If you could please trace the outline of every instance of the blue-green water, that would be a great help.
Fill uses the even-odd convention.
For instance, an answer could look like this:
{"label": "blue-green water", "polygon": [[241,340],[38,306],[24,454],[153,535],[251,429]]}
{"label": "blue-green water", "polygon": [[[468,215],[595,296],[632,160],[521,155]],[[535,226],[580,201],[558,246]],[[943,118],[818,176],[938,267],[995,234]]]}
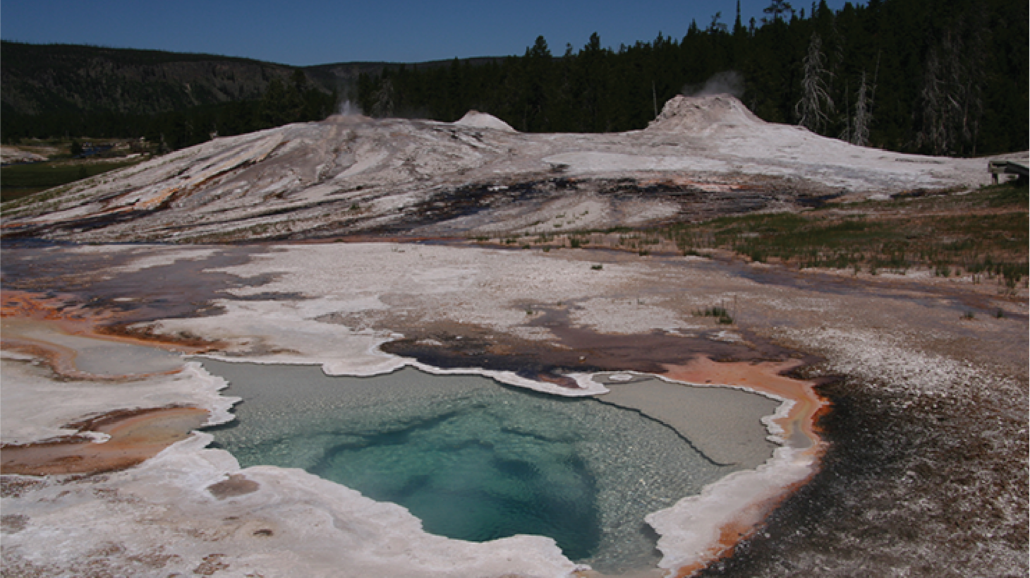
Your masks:
{"label": "blue-green water", "polygon": [[259,464],[301,468],[359,491],[373,499],[401,504],[422,520],[426,531],[463,540],[482,541],[519,534],[552,536],[568,557],[610,573],[656,565],[655,537],[643,520],[646,514],[670,506],[735,469],[715,465],[692,449],[675,431],[639,413],[587,399],[560,398],[505,386],[479,375],[437,376],[410,369],[372,378],[326,377],[318,367],[230,364],[204,360],[206,369],[231,381],[227,394],[244,398],[235,408],[236,422],[212,429],[216,444],[232,452],[244,467]]}

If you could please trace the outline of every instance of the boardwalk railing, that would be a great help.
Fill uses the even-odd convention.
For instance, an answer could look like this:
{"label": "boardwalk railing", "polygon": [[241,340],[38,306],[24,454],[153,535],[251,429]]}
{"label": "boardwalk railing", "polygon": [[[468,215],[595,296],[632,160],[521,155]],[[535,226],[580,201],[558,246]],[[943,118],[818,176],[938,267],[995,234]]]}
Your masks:
{"label": "boardwalk railing", "polygon": [[992,180],[995,184],[999,183],[999,175],[1004,174],[1015,174],[1019,180],[1026,181],[1030,172],[1030,168],[1026,162],[1022,162],[1006,160],[991,160],[989,163],[989,170],[992,176]]}

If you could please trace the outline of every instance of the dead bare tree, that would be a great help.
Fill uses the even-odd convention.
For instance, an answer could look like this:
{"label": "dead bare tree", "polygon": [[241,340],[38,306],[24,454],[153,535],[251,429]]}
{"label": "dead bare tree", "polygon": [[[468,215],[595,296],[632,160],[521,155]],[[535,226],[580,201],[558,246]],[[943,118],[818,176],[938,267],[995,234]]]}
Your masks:
{"label": "dead bare tree", "polygon": [[861,82],[856,99],[855,110],[855,114],[852,120],[852,128],[850,142],[855,145],[866,146],[869,144],[869,126],[871,119],[871,98],[867,89],[867,76],[864,70],[861,76]]}
{"label": "dead bare tree", "polygon": [[819,133],[834,109],[834,103],[830,95],[826,80],[830,75],[825,66],[821,39],[817,33],[813,33],[810,42],[807,55],[803,60],[802,96],[795,107],[795,113],[798,118],[798,124]]}
{"label": "dead bare tree", "polygon": [[983,115],[984,63],[983,38],[973,23],[973,32],[964,39],[958,30],[945,30],[939,44],[928,51],[924,67],[923,87],[921,91],[921,127],[916,139],[918,146],[927,148],[935,154],[975,154],[981,119]]}
{"label": "dead bare tree", "polygon": [[948,149],[948,132],[945,127],[947,110],[944,105],[945,95],[944,80],[936,48],[931,48],[928,54],[924,68],[924,74],[923,87],[921,92],[923,119],[922,129],[918,138],[921,144],[927,144],[934,153],[940,154]]}
{"label": "dead bare tree", "polygon": [[953,48],[956,58],[951,70],[951,78],[949,79],[955,94],[950,101],[953,111],[956,132],[961,145],[958,152],[976,155],[976,141],[979,135],[979,127],[983,112],[984,58],[983,40],[976,30],[967,43],[959,43]]}

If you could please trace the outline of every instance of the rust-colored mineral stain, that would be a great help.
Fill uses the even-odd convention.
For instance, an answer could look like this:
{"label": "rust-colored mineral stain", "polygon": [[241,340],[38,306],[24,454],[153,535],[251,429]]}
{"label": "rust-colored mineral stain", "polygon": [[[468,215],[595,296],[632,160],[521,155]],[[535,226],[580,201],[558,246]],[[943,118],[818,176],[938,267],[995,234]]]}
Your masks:
{"label": "rust-colored mineral stain", "polygon": [[78,435],[29,445],[5,445],[0,452],[0,472],[5,474],[40,475],[76,474],[91,474],[124,469],[136,465],[157,454],[168,446],[189,436],[190,432],[204,425],[208,416],[207,410],[191,407],[173,407],[152,409],[115,411],[71,426],[79,428],[81,432],[92,431],[104,433],[111,437],[104,443],[95,443]]}
{"label": "rust-colored mineral stain", "polygon": [[[706,356],[699,356],[683,365],[666,365],[665,377],[686,383],[736,386],[775,395],[795,402],[788,414],[774,420],[783,430],[782,437],[788,441],[802,435],[811,445],[803,453],[819,458],[825,449],[815,424],[819,416],[829,408],[829,403],[816,392],[814,382],[796,379],[783,375],[804,363],[798,360],[771,362],[717,362]],[[753,534],[761,522],[787,497],[808,481],[804,480],[786,487],[774,495],[751,504],[742,510],[733,521],[721,527],[719,539],[710,546],[702,560],[677,569],[675,574],[676,578],[686,578],[692,576],[716,560],[731,555],[739,542]]]}
{"label": "rust-colored mineral stain", "polygon": [[663,375],[667,378],[688,383],[707,385],[725,385],[743,387],[759,392],[771,394],[794,401],[787,416],[774,420],[783,430],[783,439],[790,439],[799,434],[808,439],[814,449],[822,444],[815,425],[817,417],[828,407],[828,402],[816,393],[814,382],[791,378],[783,374],[803,364],[798,360],[767,362],[717,362],[705,356],[698,356],[683,365],[665,365],[666,371]]}
{"label": "rust-colored mineral stain", "polygon": [[717,560],[731,556],[740,542],[754,535],[764,519],[790,495],[806,484],[811,477],[811,474],[807,479],[783,488],[781,492],[764,500],[749,504],[747,508],[743,509],[735,519],[719,528],[719,538],[705,551],[705,555],[696,562],[676,569],[675,578],[689,578],[709,566]]}
{"label": "rust-colored mineral stain", "polygon": [[703,560],[676,569],[675,578],[688,578],[707,567],[713,561],[730,555],[739,541],[751,535],[754,531],[754,527],[743,523],[736,522],[720,527],[720,536],[717,542],[707,549],[708,556]]}
{"label": "rust-colored mineral stain", "polygon": [[61,339],[49,339],[50,334],[90,339],[94,341],[145,347],[189,353],[198,353],[212,349],[220,344],[196,339],[179,339],[162,336],[129,334],[117,325],[110,325],[117,320],[110,312],[87,309],[75,304],[75,298],[68,296],[52,296],[22,291],[4,291],[0,307],[0,324],[3,330],[0,345],[4,350],[21,352],[43,362],[57,374],[66,378],[96,381],[117,381],[157,374],[168,374],[179,372],[178,368],[154,372],[98,374],[82,371],[75,362],[80,353],[72,346],[60,343]]}
{"label": "rust-colored mineral stain", "polygon": [[[68,335],[75,335],[103,341],[127,343],[131,341],[102,337],[90,330],[70,331],[67,323],[56,321],[6,317],[2,319],[3,335],[0,345],[4,350],[15,351],[26,354],[43,362],[57,374],[66,378],[99,381],[117,381],[132,377],[138,377],[150,374],[100,375],[80,370],[74,362],[79,352],[75,349],[37,336],[33,337],[28,336],[32,329],[41,327]],[[178,369],[160,373],[176,373]]]}
{"label": "rust-colored mineral stain", "polygon": [[77,329],[81,331],[87,331],[97,324],[110,318],[107,314],[88,310],[75,305],[75,297],[70,295],[62,295],[44,294],[15,290],[4,290],[0,302],[0,316],[5,317],[54,321],[61,322],[70,331]]}
{"label": "rust-colored mineral stain", "polygon": [[[129,331],[119,324],[116,311],[84,308],[73,295],[53,295],[15,290],[4,290],[0,302],[0,317],[9,322],[16,320],[44,323],[67,335],[77,335],[101,340],[181,351],[188,353],[200,353],[219,347],[220,343],[206,341],[196,338],[178,338]],[[9,331],[5,331],[4,346],[17,346],[17,338],[12,339]]]}

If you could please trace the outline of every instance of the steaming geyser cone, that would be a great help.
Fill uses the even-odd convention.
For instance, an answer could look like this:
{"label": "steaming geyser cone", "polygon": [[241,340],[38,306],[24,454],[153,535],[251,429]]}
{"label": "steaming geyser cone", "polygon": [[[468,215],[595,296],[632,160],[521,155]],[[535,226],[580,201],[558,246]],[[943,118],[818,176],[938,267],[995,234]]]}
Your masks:
{"label": "steaming geyser cone", "polygon": [[[731,129],[760,130],[765,127],[776,126],[764,121],[755,115],[738,99],[728,94],[697,96],[690,97],[678,95],[668,101],[656,119],[649,124],[648,130],[683,131],[708,133],[718,129]],[[781,124],[780,128],[789,128]]]}

